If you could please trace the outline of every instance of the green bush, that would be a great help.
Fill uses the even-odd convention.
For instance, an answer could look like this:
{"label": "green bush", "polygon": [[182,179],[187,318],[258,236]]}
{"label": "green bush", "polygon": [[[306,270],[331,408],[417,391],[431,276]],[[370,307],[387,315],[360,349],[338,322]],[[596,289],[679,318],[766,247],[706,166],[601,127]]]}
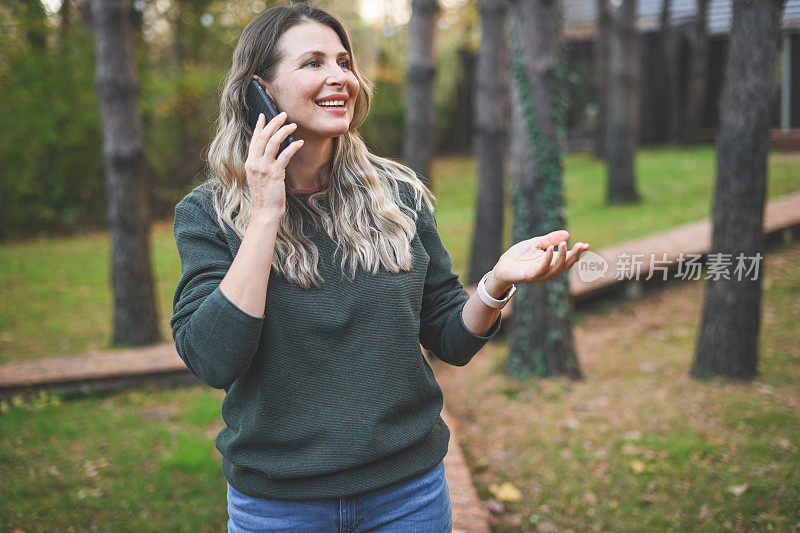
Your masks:
{"label": "green bush", "polygon": [[65,37],[66,52],[62,54],[37,54],[24,43],[13,43],[0,36],[0,47],[4,48],[3,61],[0,65],[0,89],[4,102],[0,109],[0,239],[14,238],[39,233],[69,233],[83,226],[98,226],[103,224],[106,214],[101,152],[102,140],[99,115],[93,83],[94,75],[93,45],[90,34],[72,30]]}
{"label": "green bush", "polygon": [[[95,85],[94,40],[86,24],[76,23],[63,35],[51,28],[42,30],[47,39],[34,40],[15,32],[0,35],[0,86],[5,102],[0,108],[0,242],[42,235],[70,234],[81,230],[105,228],[107,207],[102,152],[102,130]],[[135,42],[134,53],[138,83],[138,102],[144,138],[145,174],[154,220],[170,219],[174,206],[192,184],[204,179],[205,160],[218,116],[220,84],[229,66],[231,46],[225,28],[216,28],[213,34],[195,24],[193,41],[201,47],[196,51],[202,62],[186,58],[180,70],[166,57],[156,57],[157,45]],[[381,52],[371,112],[359,131],[370,149],[380,155],[400,159],[402,148],[404,101],[404,81],[401,45]],[[440,63],[436,88],[437,138],[446,137],[458,110],[453,98],[445,94],[454,92],[453,61],[447,58]],[[0,24],[7,14],[0,12]],[[12,15],[9,24],[17,23]]]}
{"label": "green bush", "polygon": [[153,180],[153,188],[150,192],[153,216],[156,220],[170,218],[176,201],[188,192],[187,187],[201,179],[198,175],[204,170],[207,151],[214,133],[214,125],[219,113],[218,87],[225,73],[216,67],[208,66],[202,68],[185,64],[183,72],[171,72],[168,76],[152,70],[144,71],[141,77],[140,108],[142,115],[146,158]]}
{"label": "green bush", "polygon": [[360,134],[371,151],[384,157],[399,158],[402,151],[404,101],[404,88],[402,80],[382,79],[375,82],[373,98],[368,117],[359,129]]}

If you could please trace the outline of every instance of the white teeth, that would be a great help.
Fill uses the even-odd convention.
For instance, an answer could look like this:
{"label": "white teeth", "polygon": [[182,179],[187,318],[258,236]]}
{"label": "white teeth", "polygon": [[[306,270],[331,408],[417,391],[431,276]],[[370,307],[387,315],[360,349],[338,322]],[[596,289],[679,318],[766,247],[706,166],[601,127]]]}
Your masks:
{"label": "white teeth", "polygon": [[344,105],[344,100],[340,100],[336,101],[327,101],[317,102],[316,101],[317,105],[324,106],[335,106],[339,107]]}

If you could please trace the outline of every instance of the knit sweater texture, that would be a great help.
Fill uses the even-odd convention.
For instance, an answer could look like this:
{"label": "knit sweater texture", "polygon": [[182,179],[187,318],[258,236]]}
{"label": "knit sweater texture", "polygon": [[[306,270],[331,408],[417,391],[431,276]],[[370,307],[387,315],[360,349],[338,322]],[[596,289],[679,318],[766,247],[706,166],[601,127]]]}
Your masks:
{"label": "knit sweater texture", "polygon": [[[177,351],[190,371],[207,385],[227,391],[221,407],[225,426],[214,441],[222,456],[222,472],[235,489],[252,497],[297,500],[346,497],[384,487],[422,474],[437,466],[447,453],[450,431],[441,417],[443,394],[419,344],[450,365],[463,366],[499,331],[501,320],[499,316],[486,335],[475,335],[463,322],[462,309],[469,296],[452,267],[452,259],[442,243],[434,214],[424,206],[417,213],[417,232],[412,241],[413,269],[393,274],[382,267],[376,276],[359,268],[353,281],[341,279],[341,253],[321,225],[315,232],[310,213],[304,232],[320,250],[319,270],[324,280],[323,287],[305,290],[271,270],[263,317],[255,317],[241,310],[218,289],[242,241],[232,229],[218,226],[207,184],[194,188],[175,208],[174,233],[181,260],[181,277],[174,295],[171,325]],[[413,209],[409,186],[399,182],[400,200]]]}

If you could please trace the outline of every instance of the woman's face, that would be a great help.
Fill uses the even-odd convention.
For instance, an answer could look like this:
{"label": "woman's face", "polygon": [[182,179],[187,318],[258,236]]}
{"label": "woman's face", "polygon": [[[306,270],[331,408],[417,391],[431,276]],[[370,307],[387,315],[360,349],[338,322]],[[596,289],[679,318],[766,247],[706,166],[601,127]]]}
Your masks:
{"label": "woman's face", "polygon": [[[287,123],[294,122],[299,126],[293,134],[294,139],[331,138],[346,133],[353,118],[355,102],[360,86],[351,68],[351,59],[336,32],[328,26],[314,22],[295,25],[284,32],[279,39],[277,44],[281,57],[272,83],[263,83],[278,109],[287,113]],[[335,107],[322,107],[320,100],[329,100]]]}

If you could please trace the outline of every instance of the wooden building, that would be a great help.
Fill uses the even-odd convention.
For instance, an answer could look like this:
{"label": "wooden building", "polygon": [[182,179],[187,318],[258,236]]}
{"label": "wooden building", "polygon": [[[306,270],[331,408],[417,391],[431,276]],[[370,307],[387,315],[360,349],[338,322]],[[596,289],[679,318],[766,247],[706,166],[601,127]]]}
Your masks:
{"label": "wooden building", "polygon": [[[639,144],[663,143],[669,140],[667,100],[674,94],[681,109],[685,109],[688,101],[689,67],[694,47],[693,36],[697,10],[696,0],[673,0],[669,15],[676,55],[677,81],[672,85],[663,83],[664,56],[661,52],[660,21],[663,0],[637,0],[637,26],[640,36]],[[596,0],[563,0],[564,16],[564,36],[568,61],[568,80],[570,99],[567,116],[567,127],[570,147],[579,149],[591,147],[597,114],[596,90],[594,91],[596,20]],[[800,0],[787,0],[782,17],[778,66],[776,73],[778,92],[775,99],[771,135],[773,147],[800,150]],[[718,105],[722,90],[725,56],[732,19],[732,0],[711,0],[708,13],[708,31],[710,40],[705,95],[699,122],[700,127],[689,140],[704,141],[713,140],[718,122]]]}

